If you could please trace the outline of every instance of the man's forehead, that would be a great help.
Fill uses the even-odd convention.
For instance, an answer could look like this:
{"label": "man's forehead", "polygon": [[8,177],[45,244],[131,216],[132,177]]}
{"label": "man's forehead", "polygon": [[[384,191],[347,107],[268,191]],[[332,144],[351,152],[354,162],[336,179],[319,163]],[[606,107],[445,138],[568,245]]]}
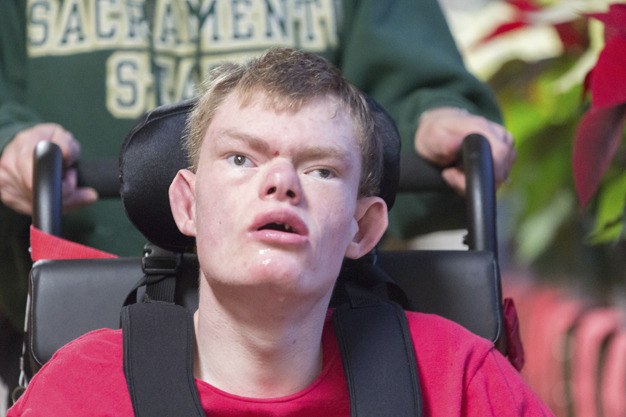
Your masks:
{"label": "man's forehead", "polygon": [[336,96],[328,94],[312,94],[307,96],[299,97],[286,96],[277,92],[269,91],[260,86],[246,92],[235,90],[228,95],[222,104],[229,102],[238,104],[241,109],[246,108],[249,106],[258,106],[262,108],[275,111],[279,113],[286,112],[296,113],[314,105],[319,104],[328,109],[329,115],[333,116],[346,109],[340,99]]}
{"label": "man's forehead", "polygon": [[[321,128],[333,125],[339,126],[339,130],[346,130],[350,132],[349,136],[354,140],[356,130],[354,121],[345,107],[337,97],[322,95],[315,96],[300,103],[291,103],[289,99],[281,96],[274,97],[264,90],[259,90],[246,97],[236,91],[230,93],[217,108],[205,134],[205,140],[209,133],[214,134],[218,131],[224,133],[223,129],[217,128],[222,126],[225,120],[230,120],[232,125],[231,132],[239,131],[242,135],[247,131],[245,123],[239,121],[238,113],[248,113],[247,117],[253,122],[258,121],[261,125],[264,121],[262,117],[256,117],[256,113],[246,112],[252,108],[257,108],[262,111],[275,112],[278,116],[301,115],[310,112],[321,112],[322,116],[319,124]],[[285,125],[289,125],[289,121],[285,120]],[[273,127],[280,128],[280,126],[273,125]],[[250,131],[251,136],[255,133]]]}
{"label": "man's forehead", "polygon": [[[343,161],[346,166],[360,166],[360,152],[353,121],[339,105],[338,100],[321,96],[307,103],[298,110],[276,110],[276,115],[282,120],[277,121],[259,112],[275,110],[267,101],[267,96],[259,94],[247,104],[243,103],[240,96],[231,93],[221,104],[205,134],[203,147],[208,147],[216,150],[236,144],[270,155],[284,154],[289,153],[302,159],[313,159],[330,158]],[[300,120],[310,120],[305,113],[314,107],[316,112],[322,110],[321,123],[314,122],[303,130],[293,129],[290,125],[289,117],[282,117],[291,115],[298,116],[305,115]],[[239,110],[248,112],[243,121],[237,114]]]}

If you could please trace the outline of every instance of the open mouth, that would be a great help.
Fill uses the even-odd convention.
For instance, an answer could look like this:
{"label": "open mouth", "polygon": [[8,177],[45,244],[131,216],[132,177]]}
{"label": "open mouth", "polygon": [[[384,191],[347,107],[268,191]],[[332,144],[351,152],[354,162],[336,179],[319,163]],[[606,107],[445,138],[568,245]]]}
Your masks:
{"label": "open mouth", "polygon": [[291,240],[299,238],[306,240],[308,233],[308,229],[306,224],[298,215],[286,210],[279,210],[275,209],[260,214],[254,219],[249,230],[251,232],[263,233],[264,238],[268,238],[272,237],[278,239],[284,239]]}
{"label": "open mouth", "polygon": [[272,230],[284,232],[289,233],[296,233],[295,229],[291,226],[287,224],[283,223],[269,223],[259,228],[259,230]]}

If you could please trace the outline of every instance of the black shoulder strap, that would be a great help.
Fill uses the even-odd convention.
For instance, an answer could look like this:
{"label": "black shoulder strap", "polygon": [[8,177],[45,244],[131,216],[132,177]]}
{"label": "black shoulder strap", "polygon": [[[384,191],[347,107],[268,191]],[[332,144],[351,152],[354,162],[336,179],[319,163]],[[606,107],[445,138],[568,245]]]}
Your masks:
{"label": "black shoulder strap", "polygon": [[[378,417],[382,416],[405,417],[421,417],[421,400],[415,355],[404,312],[397,304],[373,298],[365,293],[363,299],[351,294],[352,304],[346,304],[337,308],[333,318],[348,384],[352,417]],[[193,376],[193,358],[194,340],[193,325],[190,314],[181,306],[162,302],[143,302],[124,307],[122,311],[122,325],[124,337],[124,370],[134,411],[136,417],[205,416],[200,403]]]}
{"label": "black shoulder strap", "polygon": [[124,354],[124,370],[133,406],[135,417],[202,417],[206,416],[201,406],[193,375],[194,339],[193,321],[190,313],[180,306],[174,304],[161,302],[142,302],[127,306],[122,309],[122,319]]}
{"label": "black shoulder strap", "polygon": [[350,302],[337,307],[333,317],[334,325],[340,348],[349,391],[352,417],[377,417],[381,416],[410,417],[422,417],[422,404],[416,360],[413,345],[404,310],[395,303],[373,297],[365,291],[361,292],[355,288],[348,288]]}

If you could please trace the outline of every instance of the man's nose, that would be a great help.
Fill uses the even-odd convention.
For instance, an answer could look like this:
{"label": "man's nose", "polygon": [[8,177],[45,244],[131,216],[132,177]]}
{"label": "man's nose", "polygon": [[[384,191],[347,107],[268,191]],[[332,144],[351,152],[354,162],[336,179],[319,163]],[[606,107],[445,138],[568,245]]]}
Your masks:
{"label": "man's nose", "polygon": [[302,192],[300,182],[297,171],[291,163],[284,161],[280,161],[272,164],[268,169],[261,190],[261,198],[264,199],[272,198],[281,201],[289,201],[293,204],[297,204],[300,200],[302,196]]}

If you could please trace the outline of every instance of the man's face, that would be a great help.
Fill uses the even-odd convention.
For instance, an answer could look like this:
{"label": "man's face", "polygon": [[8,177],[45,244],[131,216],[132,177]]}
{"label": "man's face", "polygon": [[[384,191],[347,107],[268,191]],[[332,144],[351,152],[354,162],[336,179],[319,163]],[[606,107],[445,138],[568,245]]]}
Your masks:
{"label": "man's face", "polygon": [[198,254],[204,279],[226,285],[266,286],[286,295],[312,295],[317,297],[330,294],[344,256],[358,229],[355,213],[357,206],[357,193],[361,168],[360,155],[351,118],[330,98],[318,98],[295,113],[275,111],[267,106],[260,92],[247,107],[242,107],[236,94],[231,94],[217,112],[205,135],[193,187],[195,198],[193,218]]}

